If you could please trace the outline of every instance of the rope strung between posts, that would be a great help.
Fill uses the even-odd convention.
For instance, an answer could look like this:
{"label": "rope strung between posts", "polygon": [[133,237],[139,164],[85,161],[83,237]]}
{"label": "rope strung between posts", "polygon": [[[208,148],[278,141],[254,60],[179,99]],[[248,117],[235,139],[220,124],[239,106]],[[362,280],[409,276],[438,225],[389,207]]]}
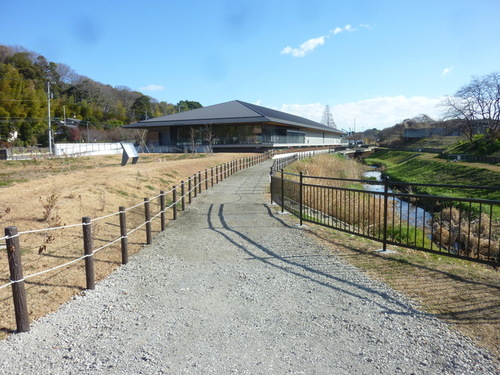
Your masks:
{"label": "rope strung between posts", "polygon": [[[146,225],[150,223],[159,216],[179,203],[191,193],[201,186],[214,178],[220,178],[224,175],[224,171],[222,169],[214,175],[206,178],[197,182],[198,183],[183,195],[159,212],[151,219],[142,223],[137,227],[127,232],[125,236],[121,236],[110,242],[100,247],[93,250],[91,254],[86,254],[80,257],[67,262],[45,270],[25,276],[19,280],[11,280],[7,283],[0,286],[0,290],[5,288],[13,284],[22,282],[28,279],[42,275],[73,264],[92,256],[98,252],[124,239]],[[125,211],[120,211],[96,218],[92,219],[89,223],[82,223],[39,229],[18,232],[15,236],[6,236],[0,237],[1,241],[18,237],[22,234],[27,234],[43,232],[90,225],[95,222],[124,213],[144,205],[144,201],[140,203],[125,209]],[[161,193],[150,199],[150,202],[172,192],[177,188],[171,188],[169,191]],[[242,170],[246,168],[251,164],[247,161],[241,163]],[[237,169],[237,164],[230,166],[228,171],[232,172]],[[216,167],[217,172],[220,169]]]}

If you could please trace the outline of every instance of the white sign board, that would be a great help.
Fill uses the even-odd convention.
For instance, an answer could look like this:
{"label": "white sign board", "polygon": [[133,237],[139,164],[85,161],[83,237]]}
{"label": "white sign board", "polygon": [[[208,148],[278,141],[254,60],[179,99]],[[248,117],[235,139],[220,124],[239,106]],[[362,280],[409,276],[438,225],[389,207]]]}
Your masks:
{"label": "white sign board", "polygon": [[139,156],[133,144],[129,143],[121,143],[123,150],[122,158],[122,162],[121,165],[123,166],[127,164],[129,158],[132,158],[132,164],[133,164],[137,163]]}

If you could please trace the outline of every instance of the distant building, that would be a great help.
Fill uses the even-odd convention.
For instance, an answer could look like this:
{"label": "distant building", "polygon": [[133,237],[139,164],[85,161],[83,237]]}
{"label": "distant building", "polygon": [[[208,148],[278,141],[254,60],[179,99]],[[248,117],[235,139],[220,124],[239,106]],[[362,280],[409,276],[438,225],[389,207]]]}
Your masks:
{"label": "distant building", "polygon": [[305,118],[237,100],[142,121],[124,126],[124,128],[141,129],[147,129],[148,133],[146,146],[150,152],[177,152],[190,151],[207,152],[211,148],[215,151],[251,151],[293,147],[314,147],[339,145],[344,132]]}
{"label": "distant building", "polygon": [[442,136],[440,137],[449,136],[458,136],[462,134],[459,129],[448,127],[433,127],[429,128],[411,128],[403,130],[403,136],[405,140],[425,138],[433,136]]}

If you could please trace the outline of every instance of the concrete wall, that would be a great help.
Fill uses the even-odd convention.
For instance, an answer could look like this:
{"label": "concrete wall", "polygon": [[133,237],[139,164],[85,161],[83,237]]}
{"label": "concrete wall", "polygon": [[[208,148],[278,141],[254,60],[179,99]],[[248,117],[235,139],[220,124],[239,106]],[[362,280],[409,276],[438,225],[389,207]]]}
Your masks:
{"label": "concrete wall", "polygon": [[121,143],[58,143],[54,145],[54,154],[57,156],[79,156],[100,155],[121,154],[123,151]]}

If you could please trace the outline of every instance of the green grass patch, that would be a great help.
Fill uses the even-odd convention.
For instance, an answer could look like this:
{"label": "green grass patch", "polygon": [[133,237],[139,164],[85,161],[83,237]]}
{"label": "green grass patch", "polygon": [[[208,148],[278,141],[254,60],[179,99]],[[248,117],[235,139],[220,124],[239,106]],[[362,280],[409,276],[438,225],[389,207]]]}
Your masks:
{"label": "green grass patch", "polygon": [[[461,185],[476,186],[496,187],[500,186],[500,173],[485,169],[457,164],[418,158],[418,153],[385,150],[376,153],[371,157],[364,160],[368,164],[382,165],[386,168],[384,172],[391,180],[409,183]],[[433,187],[419,187],[418,192],[431,195],[439,195],[455,197],[500,200],[500,193],[496,191],[477,189],[469,189],[457,188],[457,189]]]}
{"label": "green grass patch", "polygon": [[418,157],[421,153],[402,151],[398,151],[382,150],[376,152],[368,158],[365,159],[365,163],[369,165],[374,165],[383,166],[387,168],[390,168]]}

